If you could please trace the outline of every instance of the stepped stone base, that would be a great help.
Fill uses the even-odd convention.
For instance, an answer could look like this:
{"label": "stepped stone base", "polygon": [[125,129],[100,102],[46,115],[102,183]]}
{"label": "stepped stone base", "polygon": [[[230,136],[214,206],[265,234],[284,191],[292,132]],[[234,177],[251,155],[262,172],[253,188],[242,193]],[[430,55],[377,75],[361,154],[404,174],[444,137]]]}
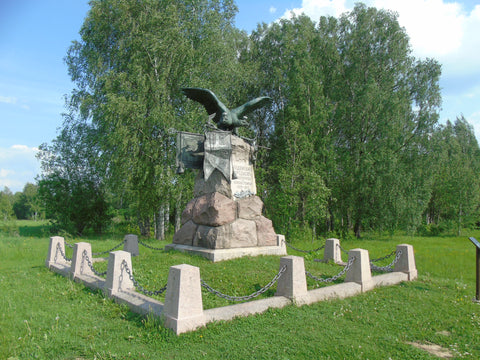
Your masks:
{"label": "stepped stone base", "polygon": [[184,245],[172,243],[165,246],[165,250],[176,250],[204,257],[213,262],[216,262],[233,259],[246,256],[273,255],[277,255],[282,256],[287,255],[287,252],[283,236],[279,235],[279,244],[275,246],[261,246],[237,248],[225,249],[208,249],[203,247]]}

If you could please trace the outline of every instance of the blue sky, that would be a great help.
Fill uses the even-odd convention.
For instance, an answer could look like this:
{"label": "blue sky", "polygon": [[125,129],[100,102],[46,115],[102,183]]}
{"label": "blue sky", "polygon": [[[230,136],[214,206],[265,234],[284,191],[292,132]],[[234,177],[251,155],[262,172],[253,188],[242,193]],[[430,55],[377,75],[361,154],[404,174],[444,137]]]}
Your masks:
{"label": "blue sky", "polygon": [[[35,158],[36,150],[40,144],[53,141],[62,122],[61,114],[64,110],[64,96],[70,93],[73,87],[63,60],[72,41],[79,39],[78,32],[89,9],[88,0],[0,0],[0,191],[6,186],[14,192],[22,190],[26,182],[33,182],[40,169],[39,163]],[[421,58],[431,57],[437,59],[442,65],[442,77],[441,82],[443,102],[440,121],[453,120],[462,113],[473,126],[480,139],[480,0],[450,1],[440,0],[365,0],[366,5],[398,11],[400,24],[405,27],[410,37],[414,56]],[[304,12],[316,21],[322,15],[337,16],[353,8],[354,0],[237,0],[239,11],[236,22],[237,27],[251,32],[259,22],[269,23],[287,15],[292,11],[299,13]]]}

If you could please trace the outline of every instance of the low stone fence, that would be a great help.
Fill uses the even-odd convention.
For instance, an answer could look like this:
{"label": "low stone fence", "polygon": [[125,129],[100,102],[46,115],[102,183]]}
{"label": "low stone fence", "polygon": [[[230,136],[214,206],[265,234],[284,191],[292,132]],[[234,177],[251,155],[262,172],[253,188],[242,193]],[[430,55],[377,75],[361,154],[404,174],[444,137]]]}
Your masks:
{"label": "low stone fence", "polygon": [[[305,271],[304,258],[296,256],[285,256],[280,258],[279,271],[267,286],[253,294],[243,297],[230,297],[213,289],[200,278],[200,268],[185,264],[170,267],[167,285],[157,292],[147,292],[136,282],[133,276],[131,256],[138,253],[138,239],[134,236],[127,235],[124,242],[124,250],[109,251],[107,273],[98,273],[93,266],[94,261],[90,243],[80,242],[73,245],[73,255],[71,259],[65,257],[65,242],[63,237],[51,237],[46,265],[51,270],[84,284],[91,289],[100,289],[109,297],[113,298],[116,302],[128,305],[133,312],[144,314],[151,314],[162,319],[165,327],[172,329],[177,334],[192,331],[213,321],[226,320],[263,312],[270,308],[280,308],[293,303],[300,306],[334,298],[346,298],[372,289],[378,286],[392,285],[405,281],[414,280],[417,276],[413,247],[407,244],[398,245],[395,252],[395,258],[389,266],[379,269],[392,272],[375,276],[371,274],[372,265],[367,249],[353,249],[348,252],[348,260],[339,274],[329,279],[318,278]],[[203,310],[202,287],[218,295],[234,301],[244,301],[257,296],[276,283],[278,288],[274,297],[206,310]],[[312,290],[307,290],[306,275],[317,281],[332,282],[344,274],[346,282]],[[338,239],[328,239],[325,247],[340,255]],[[165,302],[162,303],[144,294],[158,294],[165,291]],[[341,264],[341,258],[332,259]]]}

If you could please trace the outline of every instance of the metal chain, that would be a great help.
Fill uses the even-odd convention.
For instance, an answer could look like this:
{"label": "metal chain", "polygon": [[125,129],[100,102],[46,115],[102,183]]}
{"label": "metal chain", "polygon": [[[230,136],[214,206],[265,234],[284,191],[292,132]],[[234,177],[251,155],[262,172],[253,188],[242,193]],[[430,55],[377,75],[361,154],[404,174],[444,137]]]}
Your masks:
{"label": "metal chain", "polygon": [[106,251],[100,252],[92,253],[92,255],[97,256],[110,253],[111,252],[117,249],[125,243],[125,240],[123,240],[123,241],[115,246],[111,249]]}
{"label": "metal chain", "polygon": [[349,252],[349,251],[345,249],[339,244],[337,244],[337,247],[339,247],[341,251],[345,253],[346,254],[350,253]]}
{"label": "metal chain", "polygon": [[394,255],[395,253],[396,255],[396,251],[392,251],[391,253],[385,256],[375,259],[371,259],[370,262],[376,262],[387,259]]}
{"label": "metal chain", "polygon": [[121,264],[121,276],[123,279],[123,271],[125,271],[129,277],[129,278],[133,283],[136,289],[143,293],[144,294],[149,296],[162,294],[167,288],[167,284],[159,290],[153,291],[146,290],[143,286],[141,286],[133,276],[131,271],[128,266],[127,262],[124,259]]}
{"label": "metal chain", "polygon": [[57,261],[57,256],[59,251],[61,255],[63,257],[65,261],[72,261],[72,259],[71,258],[67,258],[61,247],[59,243],[57,243],[56,251],[54,259],[55,264]]}
{"label": "metal chain", "polygon": [[283,274],[286,271],[287,267],[285,264],[274,277],[270,282],[261,289],[249,295],[245,296],[232,296],[224,294],[219,291],[214,289],[210,286],[201,278],[201,286],[205,288],[208,291],[220,297],[230,301],[237,301],[237,302],[250,300],[266,292],[269,288],[273,286]]}
{"label": "metal chain", "polygon": [[[88,255],[86,250],[84,250],[82,254],[82,267],[83,265],[83,261],[87,260],[86,261],[89,267],[93,272],[96,275],[101,277],[106,275],[107,273],[107,271],[103,272],[99,272],[94,268],[92,263]],[[83,268],[82,271],[83,273]]]}
{"label": "metal chain", "polygon": [[163,251],[165,249],[163,248],[159,248],[153,247],[140,241],[138,241],[139,244],[145,247],[149,248],[153,250]]}
{"label": "metal chain", "polygon": [[306,275],[318,282],[322,282],[326,283],[335,281],[336,280],[342,276],[350,269],[356,258],[352,257],[353,258],[350,258],[346,266],[336,275],[330,278],[325,279],[323,278],[319,278],[311,274],[310,272],[306,271]]}
{"label": "metal chain", "polygon": [[70,244],[69,244],[66,242],[64,242],[65,246],[66,246],[72,249],[74,248],[74,245]]}
{"label": "metal chain", "polygon": [[393,271],[393,267],[399,260],[402,253],[401,249],[397,252],[394,251],[392,254],[390,254],[385,257],[379,259],[384,259],[390,257],[394,254],[396,253],[396,255],[393,261],[389,264],[385,266],[381,267],[377,266],[372,263],[373,261],[377,261],[378,259],[370,261],[370,266],[371,270],[379,272],[391,272]]}
{"label": "metal chain", "polygon": [[286,245],[294,250],[304,253],[311,253],[316,252],[324,248],[326,246],[324,245],[323,245],[316,249],[310,250],[304,250],[297,248],[293,246],[287,242],[285,240],[285,243]]}

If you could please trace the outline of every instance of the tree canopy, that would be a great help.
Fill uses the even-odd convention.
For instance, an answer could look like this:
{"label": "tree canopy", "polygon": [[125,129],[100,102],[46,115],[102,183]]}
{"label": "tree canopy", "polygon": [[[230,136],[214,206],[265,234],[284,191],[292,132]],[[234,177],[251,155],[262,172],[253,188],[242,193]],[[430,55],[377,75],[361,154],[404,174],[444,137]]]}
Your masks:
{"label": "tree canopy", "polygon": [[[175,130],[202,132],[207,119],[202,109],[181,95],[180,88],[191,86],[211,89],[232,108],[256,96],[271,96],[272,104],[249,117],[252,129],[241,129],[243,135],[255,138],[260,146],[256,164],[257,186],[278,232],[289,232],[298,227],[311,227],[313,234],[323,232],[353,233],[359,237],[364,230],[392,231],[398,229],[414,231],[433,222],[452,221],[461,226],[478,214],[479,182],[471,177],[478,169],[479,150],[471,127],[463,117],[442,127],[438,123],[438,113],[441,102],[439,83],[441,65],[433,59],[416,59],[412,54],[407,33],[399,24],[395,13],[358,4],[352,11],[339,17],[322,17],[316,22],[302,15],[267,25],[263,24],[250,34],[237,30],[234,24],[237,8],[232,0],[159,1],[154,0],[94,0],[80,32],[81,40],[73,42],[65,59],[75,88],[68,98],[62,131],[53,143],[42,147],[43,173],[39,186],[50,216],[59,219],[67,214],[89,211],[103,225],[115,214],[136,222],[143,235],[149,235],[152,226],[157,237],[161,239],[169,223],[177,224],[182,209],[191,196],[193,173],[179,177],[174,173]],[[78,228],[102,227],[91,220],[72,217],[59,222]],[[75,198],[83,203],[83,210],[62,208],[58,201]]]}

